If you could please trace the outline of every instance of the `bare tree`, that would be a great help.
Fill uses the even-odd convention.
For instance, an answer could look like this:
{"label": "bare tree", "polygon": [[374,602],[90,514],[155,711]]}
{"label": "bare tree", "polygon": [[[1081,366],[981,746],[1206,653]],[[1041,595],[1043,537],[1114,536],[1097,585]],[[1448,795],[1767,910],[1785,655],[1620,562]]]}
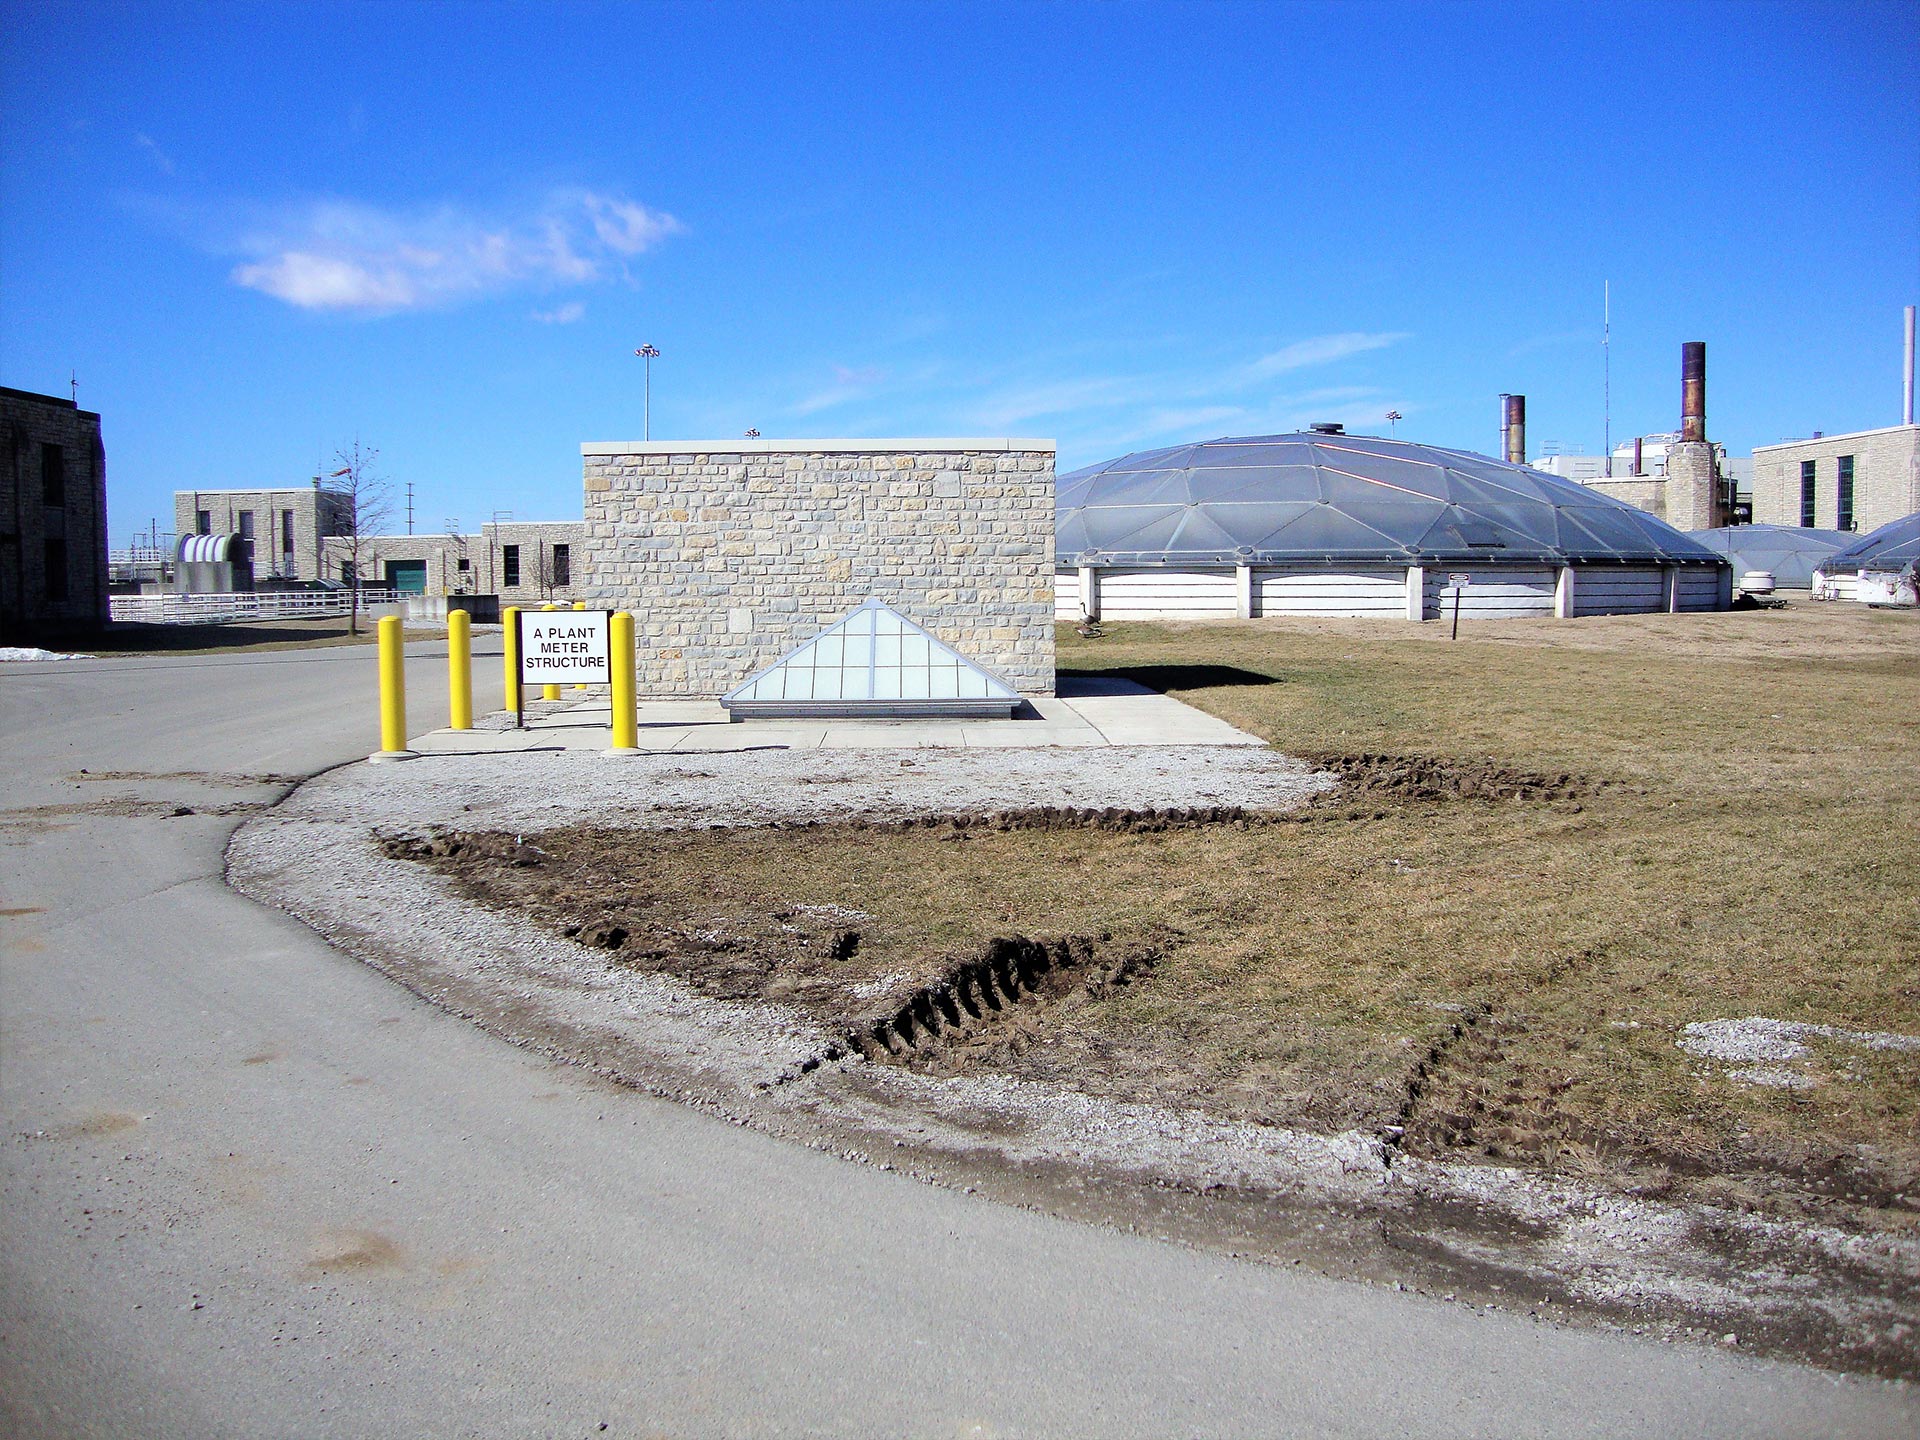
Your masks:
{"label": "bare tree", "polygon": [[365,445],[356,436],[352,443],[337,450],[333,459],[338,467],[329,478],[339,482],[334,488],[348,499],[342,530],[335,536],[346,555],[351,574],[350,634],[357,636],[361,586],[364,579],[363,567],[374,560],[372,539],[390,519],[392,492],[390,479],[376,472],[379,450]]}
{"label": "bare tree", "polygon": [[536,538],[535,547],[535,579],[545,598],[550,601],[553,597],[555,578],[549,545],[544,541]]}

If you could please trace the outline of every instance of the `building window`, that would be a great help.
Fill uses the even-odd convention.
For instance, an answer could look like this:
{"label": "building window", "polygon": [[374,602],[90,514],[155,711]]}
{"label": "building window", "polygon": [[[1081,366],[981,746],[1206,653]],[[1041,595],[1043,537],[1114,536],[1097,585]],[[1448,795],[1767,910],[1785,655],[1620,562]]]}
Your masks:
{"label": "building window", "polygon": [[340,564],[340,579],[343,584],[352,585],[356,584],[356,568],[354,562],[350,560],[342,560]]}
{"label": "building window", "polygon": [[508,588],[517,587],[520,583],[520,547],[516,545],[505,545],[502,551],[503,586]]}
{"label": "building window", "polygon": [[207,535],[211,533],[211,516],[209,510],[197,510],[195,517],[195,533],[201,535]]}
{"label": "building window", "polygon": [[1800,464],[1800,526],[1812,529],[1816,524],[1816,510],[1815,461],[1807,460]]}
{"label": "building window", "polygon": [[289,509],[281,511],[281,540],[280,549],[284,555],[291,557],[295,549],[294,528],[294,510]]}
{"label": "building window", "polygon": [[64,539],[49,538],[45,542],[44,561],[45,597],[50,602],[65,602],[68,598],[69,585],[66,548]]}
{"label": "building window", "polygon": [[570,546],[566,544],[554,544],[552,553],[553,584],[557,587],[566,587],[571,585]]}
{"label": "building window", "polygon": [[250,510],[238,511],[238,534],[243,538],[249,540],[253,539],[255,534],[255,523],[254,512]]}
{"label": "building window", "polygon": [[41,446],[41,458],[44,504],[49,507],[64,508],[65,502],[64,450],[59,444],[43,442]]}
{"label": "building window", "polygon": [[461,573],[466,573],[470,571],[470,561],[468,557],[462,556],[457,560],[457,570]]}
{"label": "building window", "polygon": [[1838,457],[1838,516],[1836,528],[1843,531],[1855,530],[1854,501],[1854,481],[1855,457],[1848,455]]}

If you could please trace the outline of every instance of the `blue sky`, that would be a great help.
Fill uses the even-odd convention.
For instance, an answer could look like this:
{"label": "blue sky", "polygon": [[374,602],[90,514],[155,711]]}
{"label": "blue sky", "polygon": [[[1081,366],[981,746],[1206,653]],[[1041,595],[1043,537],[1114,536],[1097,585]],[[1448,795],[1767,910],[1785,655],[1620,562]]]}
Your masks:
{"label": "blue sky", "polygon": [[174,488],[298,484],[353,436],[380,449],[383,473],[415,488],[417,528],[579,514],[579,443],[641,434],[643,342],[655,344],[653,436],[1017,435],[1058,438],[1062,471],[1148,446],[1334,420],[1442,444],[1493,450],[1500,391],[1527,393],[1533,446],[1601,447],[1601,285],[1613,291],[1612,417],[1615,438],[1677,424],[1679,344],[1709,342],[1709,431],[1737,453],[1786,436],[1898,422],[1901,305],[1920,301],[1920,8],[1909,5],[1120,5],[76,4],[0,4],[0,384],[79,397],[104,415],[115,539],[168,514]]}

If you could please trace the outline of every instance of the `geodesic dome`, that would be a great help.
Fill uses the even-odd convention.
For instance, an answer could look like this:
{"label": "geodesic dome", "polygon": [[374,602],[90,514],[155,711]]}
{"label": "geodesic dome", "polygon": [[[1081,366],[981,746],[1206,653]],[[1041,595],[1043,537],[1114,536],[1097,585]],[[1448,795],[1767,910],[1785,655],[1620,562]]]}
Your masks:
{"label": "geodesic dome", "polygon": [[1755,570],[1773,574],[1776,585],[1794,588],[1810,588],[1814,570],[1823,566],[1831,556],[1857,538],[1849,532],[1763,524],[1752,524],[1689,532],[1690,537],[1729,559],[1736,579]]}
{"label": "geodesic dome", "polygon": [[1056,483],[1056,558],[1059,565],[1386,563],[1417,566],[1539,564],[1724,565],[1725,558],[1653,516],[1574,482],[1469,452],[1374,437],[1296,433],[1222,439],[1141,452],[1061,476]]}
{"label": "geodesic dome", "polygon": [[1862,570],[1885,570],[1898,571],[1920,560],[1920,511],[1890,522],[1856,539],[1836,552],[1819,567],[1826,575],[1852,574]]}

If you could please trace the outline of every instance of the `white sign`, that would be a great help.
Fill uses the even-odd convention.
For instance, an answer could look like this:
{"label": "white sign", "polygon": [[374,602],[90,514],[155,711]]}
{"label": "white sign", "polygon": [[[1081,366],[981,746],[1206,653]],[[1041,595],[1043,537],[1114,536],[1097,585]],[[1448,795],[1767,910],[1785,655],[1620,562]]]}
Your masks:
{"label": "white sign", "polygon": [[518,616],[521,682],[529,685],[610,683],[609,611],[521,611]]}
{"label": "white sign", "polygon": [[1467,588],[1471,582],[1471,574],[1466,572],[1449,572],[1447,578],[1447,586],[1455,588]]}

